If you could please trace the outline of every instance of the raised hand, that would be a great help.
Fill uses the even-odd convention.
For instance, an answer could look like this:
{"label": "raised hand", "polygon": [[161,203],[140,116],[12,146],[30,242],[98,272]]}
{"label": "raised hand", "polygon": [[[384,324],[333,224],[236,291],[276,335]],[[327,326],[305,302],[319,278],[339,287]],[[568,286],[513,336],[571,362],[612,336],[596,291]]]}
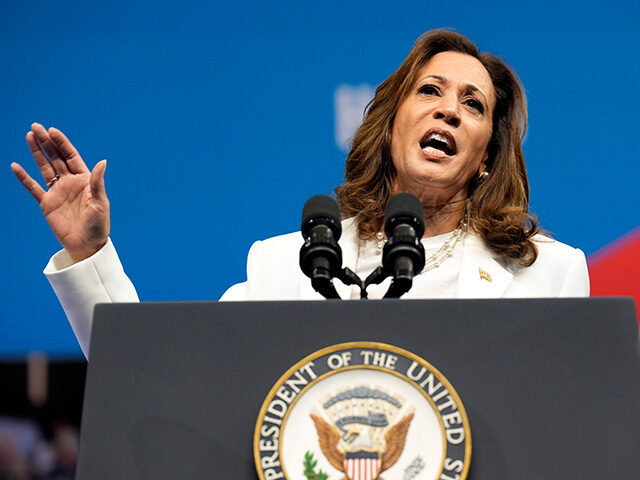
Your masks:
{"label": "raised hand", "polygon": [[43,189],[18,163],[11,163],[12,172],[37,201],[51,229],[63,247],[76,263],[92,255],[106,244],[110,228],[109,203],[106,193],[104,179],[106,160],[99,161],[90,172],[75,148],[61,131],[52,127],[48,131],[40,124],[34,123],[26,136],[26,141],[47,185],[48,190]]}

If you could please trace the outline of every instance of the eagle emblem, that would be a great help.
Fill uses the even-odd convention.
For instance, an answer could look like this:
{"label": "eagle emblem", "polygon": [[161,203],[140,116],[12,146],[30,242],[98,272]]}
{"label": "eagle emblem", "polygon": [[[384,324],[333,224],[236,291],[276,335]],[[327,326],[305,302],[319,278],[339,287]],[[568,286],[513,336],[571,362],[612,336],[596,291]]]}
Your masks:
{"label": "eagle emblem", "polygon": [[[398,397],[385,392],[380,388],[370,388],[366,386],[360,386],[353,388],[348,388],[337,394],[324,399],[322,405],[325,415],[331,420],[327,422],[319,412],[310,414],[317,431],[319,444],[322,452],[331,465],[345,474],[342,480],[382,480],[380,474],[395,464],[403,452],[409,427],[414,416],[412,408],[403,408],[404,401]],[[394,422],[404,410],[405,414],[398,421]]]}
{"label": "eagle emblem", "polygon": [[301,360],[287,371],[272,388],[262,404],[254,434],[254,456],[259,480],[384,480],[407,480],[448,478],[466,480],[470,466],[471,442],[469,423],[460,398],[449,382],[434,366],[412,353],[395,346],[372,342],[350,342],[323,348]]}

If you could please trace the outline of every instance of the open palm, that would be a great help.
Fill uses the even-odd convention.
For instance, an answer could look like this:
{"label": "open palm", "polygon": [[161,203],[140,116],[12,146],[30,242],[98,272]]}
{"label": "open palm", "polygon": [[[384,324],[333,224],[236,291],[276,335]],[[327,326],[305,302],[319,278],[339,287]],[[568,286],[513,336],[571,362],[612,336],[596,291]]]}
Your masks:
{"label": "open palm", "polygon": [[17,162],[11,165],[14,174],[37,201],[51,229],[59,241],[75,262],[89,257],[99,250],[107,241],[110,226],[109,213],[109,202],[107,198],[104,184],[105,160],[100,162],[90,171],[74,147],[62,132],[54,128],[47,130],[35,122],[25,139],[49,189],[45,191]]}

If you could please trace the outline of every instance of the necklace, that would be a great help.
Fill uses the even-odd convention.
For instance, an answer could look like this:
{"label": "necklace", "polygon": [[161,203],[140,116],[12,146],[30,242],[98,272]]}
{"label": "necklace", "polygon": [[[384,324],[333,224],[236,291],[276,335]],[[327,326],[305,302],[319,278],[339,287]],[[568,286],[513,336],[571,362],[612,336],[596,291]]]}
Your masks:
{"label": "necklace", "polygon": [[[467,229],[467,211],[465,214],[458,225],[458,226],[435,252],[425,259],[425,265],[419,274],[424,273],[440,266],[452,253],[456,246],[462,239]],[[386,241],[382,232],[376,232],[376,253],[381,254]]]}

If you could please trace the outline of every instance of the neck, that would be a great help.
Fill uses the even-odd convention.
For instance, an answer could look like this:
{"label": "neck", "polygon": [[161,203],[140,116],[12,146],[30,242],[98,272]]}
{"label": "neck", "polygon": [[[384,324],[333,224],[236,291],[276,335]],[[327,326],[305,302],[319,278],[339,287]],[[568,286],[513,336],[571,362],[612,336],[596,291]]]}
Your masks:
{"label": "neck", "polygon": [[[435,198],[424,192],[417,196],[420,200],[423,207],[425,226],[425,231],[423,238],[431,237],[450,232],[456,229],[465,215],[467,200],[467,193],[465,189],[459,191],[451,197]],[[398,193],[404,190],[398,190],[394,193]]]}
{"label": "neck", "polygon": [[431,237],[450,232],[458,227],[465,214],[466,208],[466,199],[456,200],[443,204],[438,205],[431,204],[423,205],[425,228],[424,238]]}

